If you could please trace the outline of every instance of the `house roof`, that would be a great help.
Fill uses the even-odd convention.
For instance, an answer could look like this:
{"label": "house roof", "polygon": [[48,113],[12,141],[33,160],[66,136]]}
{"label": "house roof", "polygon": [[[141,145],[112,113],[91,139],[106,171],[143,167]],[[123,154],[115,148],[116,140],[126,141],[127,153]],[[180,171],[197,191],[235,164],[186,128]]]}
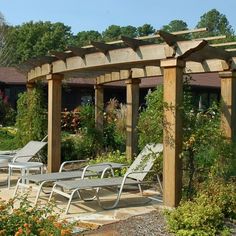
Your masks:
{"label": "house roof", "polygon": [[[218,75],[218,73],[204,73],[200,74],[194,74],[190,75],[191,77],[190,84],[193,86],[205,87],[214,88],[220,88],[220,79]],[[26,83],[26,76],[15,68],[13,67],[0,67],[0,82],[2,82],[6,84],[11,84],[22,85]],[[69,84],[76,86],[90,87],[94,85],[95,84],[95,80],[90,78],[72,78],[70,79],[65,81]],[[155,77],[143,78],[141,81],[140,87],[143,88],[148,88],[155,87],[159,84],[162,84],[163,80],[163,76],[158,76],[160,77]],[[122,87],[126,84],[125,83],[124,81],[120,81],[116,82],[113,82],[105,85],[108,87],[112,86],[117,87]]]}
{"label": "house roof", "polygon": [[[198,87],[218,88],[220,88],[220,79],[218,73],[204,73],[202,74],[195,74],[189,75],[191,79],[190,80],[190,85]],[[157,76],[159,77],[150,77],[141,79],[141,82],[140,87],[143,88],[151,88],[163,83],[163,77],[161,76]],[[126,82],[122,81],[118,81],[120,82],[113,82],[106,85],[109,86],[115,86],[113,87],[120,86],[124,86]]]}
{"label": "house roof", "polygon": [[2,82],[6,84],[12,84],[21,85],[26,84],[26,76],[15,68],[16,67],[0,67],[0,82]]}

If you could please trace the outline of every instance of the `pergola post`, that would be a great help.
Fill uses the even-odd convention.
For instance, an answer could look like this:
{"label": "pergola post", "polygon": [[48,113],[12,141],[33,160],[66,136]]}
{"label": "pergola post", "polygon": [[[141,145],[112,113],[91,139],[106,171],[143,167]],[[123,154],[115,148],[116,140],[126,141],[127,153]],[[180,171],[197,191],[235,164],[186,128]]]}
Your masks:
{"label": "pergola post", "polygon": [[27,92],[31,92],[35,87],[35,83],[33,82],[34,83],[30,82],[27,82],[26,85]]}
{"label": "pergola post", "polygon": [[104,90],[103,85],[96,85],[94,86],[95,92],[95,126],[99,131],[103,132],[103,122],[104,124],[103,118],[104,100]]}
{"label": "pergola post", "polygon": [[183,69],[186,63],[182,61],[175,58],[171,59],[161,60],[161,67],[164,68],[164,82],[163,80],[164,88],[164,133],[163,142],[164,146],[163,159],[163,176],[164,198],[164,206],[174,207],[178,205],[181,199],[182,183],[182,168],[180,156],[179,156],[182,150],[182,124],[181,109],[182,105],[183,85]]}
{"label": "pergola post", "polygon": [[138,118],[139,98],[139,87],[140,79],[130,79],[126,80],[126,102],[127,108],[126,129],[126,156],[128,160],[132,160],[133,159],[135,154],[137,154],[137,124]]}
{"label": "pergola post", "polygon": [[221,127],[222,131],[226,138],[236,143],[236,72],[228,71],[224,71],[226,72],[220,72],[219,75],[221,79]]}
{"label": "pergola post", "polygon": [[61,88],[62,80],[64,76],[60,74],[50,74],[46,76],[48,83],[48,171],[51,172],[56,172],[59,170],[61,162]]}

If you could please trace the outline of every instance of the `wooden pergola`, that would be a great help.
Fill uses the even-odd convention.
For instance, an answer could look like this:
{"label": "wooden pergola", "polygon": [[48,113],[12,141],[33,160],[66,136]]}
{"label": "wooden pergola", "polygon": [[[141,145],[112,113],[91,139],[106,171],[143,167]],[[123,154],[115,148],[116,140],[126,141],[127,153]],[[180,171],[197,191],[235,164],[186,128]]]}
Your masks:
{"label": "wooden pergola", "polygon": [[[225,50],[219,46],[235,45],[235,42],[211,45],[208,41],[222,38],[226,36],[209,37],[204,39],[184,40],[180,34],[192,33],[207,30],[205,29],[196,29],[169,34],[160,30],[157,35],[139,38],[122,37],[119,41],[107,43],[93,42],[88,47],[70,47],[66,52],[51,52],[52,56],[46,56],[29,60],[23,65],[28,74],[27,87],[29,91],[36,80],[43,79],[48,80],[48,169],[52,172],[58,171],[61,160],[61,128],[60,124],[61,108],[61,88],[62,80],[67,77],[77,77],[96,78],[95,91],[95,113],[96,125],[98,129],[103,130],[103,110],[104,84],[115,81],[125,80],[127,92],[127,131],[126,156],[131,159],[137,150],[137,133],[136,129],[139,103],[139,84],[141,78],[164,75],[164,103],[168,105],[164,109],[165,124],[164,129],[164,165],[163,169],[164,191],[164,205],[172,207],[178,205],[181,197],[182,177],[181,161],[179,155],[182,150],[182,128],[181,113],[183,82],[183,74],[191,73],[218,72],[221,79],[222,113],[222,130],[229,139],[236,141],[236,71],[236,52],[232,50]],[[161,43],[150,42],[150,38],[159,38]]]}

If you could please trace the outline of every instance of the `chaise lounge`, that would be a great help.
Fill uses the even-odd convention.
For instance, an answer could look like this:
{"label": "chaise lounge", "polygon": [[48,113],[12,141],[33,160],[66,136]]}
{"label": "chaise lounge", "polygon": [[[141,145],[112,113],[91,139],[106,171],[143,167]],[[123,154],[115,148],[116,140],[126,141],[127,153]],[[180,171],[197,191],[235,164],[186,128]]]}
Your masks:
{"label": "chaise lounge", "polygon": [[[81,191],[90,189],[95,190],[95,195],[93,199],[97,198],[98,205],[104,209],[110,209],[114,208],[118,205],[124,186],[129,185],[134,185],[138,186],[141,194],[142,192],[141,185],[145,183],[144,179],[151,169],[155,161],[159,156],[159,155],[163,150],[163,144],[149,144],[145,146],[145,147],[132,164],[128,169],[124,177],[96,178],[98,179],[85,179],[65,181],[59,181],[55,182],[50,195],[49,200],[50,201],[55,193],[63,196],[68,198],[68,203],[65,212],[66,213],[68,212],[71,202],[75,194],[77,193],[81,200],[92,200],[90,199],[83,199]],[[107,188],[109,187],[114,187],[118,190],[116,199],[113,205],[106,208],[102,203],[99,196],[99,191],[103,188]]]}

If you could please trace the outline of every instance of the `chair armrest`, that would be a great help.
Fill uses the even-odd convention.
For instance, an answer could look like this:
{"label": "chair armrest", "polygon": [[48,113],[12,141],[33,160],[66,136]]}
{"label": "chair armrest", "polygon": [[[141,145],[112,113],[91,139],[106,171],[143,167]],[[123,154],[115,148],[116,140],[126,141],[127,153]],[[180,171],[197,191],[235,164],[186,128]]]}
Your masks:
{"label": "chair armrest", "polygon": [[81,163],[86,162],[90,159],[85,159],[87,160],[78,160],[66,161],[62,163],[60,167],[59,172],[61,172],[66,169],[63,168],[68,164]]}
{"label": "chair armrest", "polygon": [[8,154],[0,154],[0,160],[1,158],[4,159],[13,159],[14,157],[14,155]]}

